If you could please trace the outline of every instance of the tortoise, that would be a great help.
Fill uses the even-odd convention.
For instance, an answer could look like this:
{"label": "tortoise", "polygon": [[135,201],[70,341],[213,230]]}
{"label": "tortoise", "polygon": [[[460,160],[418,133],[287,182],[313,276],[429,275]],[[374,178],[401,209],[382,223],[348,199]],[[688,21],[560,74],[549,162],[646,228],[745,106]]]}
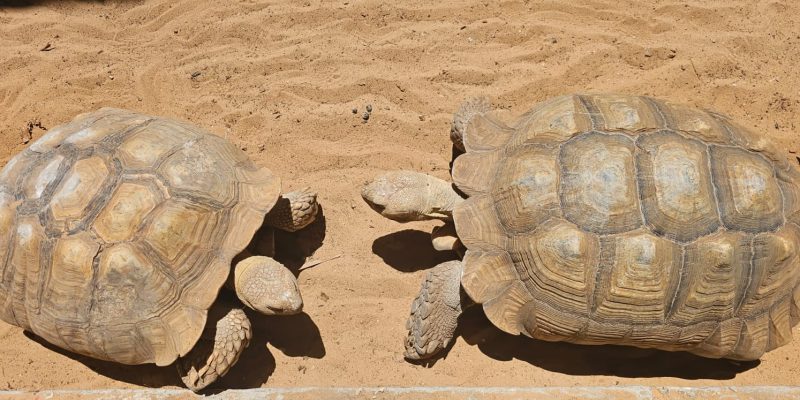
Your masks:
{"label": "tortoise", "polygon": [[435,219],[446,222],[433,232],[433,246],[439,250],[458,250],[459,259],[445,262],[429,271],[411,308],[405,350],[407,360],[425,360],[439,356],[452,340],[461,310],[473,303],[481,305],[488,319],[500,330],[547,341],[564,341],[581,344],[613,344],[693,353],[702,357],[752,360],[790,341],[792,328],[800,319],[799,253],[800,235],[800,174],[764,136],[755,134],[718,113],[646,97],[609,94],[575,94],[544,101],[510,123],[483,98],[469,99],[456,113],[451,131],[454,151],[451,173],[454,185],[435,177],[410,171],[389,172],[363,187],[362,198],[381,215],[400,222]]}
{"label": "tortoise", "polygon": [[155,363],[161,367],[175,362],[186,386],[198,392],[228,372],[252,337],[250,321],[232,294],[231,301],[215,300],[226,283],[244,305],[269,316],[301,313],[303,303],[294,274],[272,258],[272,228],[295,231],[311,223],[317,214],[316,194],[307,189],[280,195],[281,181],[268,170],[255,165],[246,154],[228,141],[185,122],[112,108],[104,108],[77,116],[73,121],[52,129],[7,163],[0,178],[0,319],[31,332],[57,347],[95,358],[127,364]]}

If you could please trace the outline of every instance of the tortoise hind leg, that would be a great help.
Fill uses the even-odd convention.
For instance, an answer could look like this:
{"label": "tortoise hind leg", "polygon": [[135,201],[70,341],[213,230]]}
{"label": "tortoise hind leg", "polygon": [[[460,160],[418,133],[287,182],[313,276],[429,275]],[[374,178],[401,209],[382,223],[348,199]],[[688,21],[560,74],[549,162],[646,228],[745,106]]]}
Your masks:
{"label": "tortoise hind leg", "polygon": [[289,232],[295,232],[305,227],[313,222],[317,215],[319,207],[317,201],[317,193],[310,190],[310,188],[305,188],[298,191],[282,194],[275,205],[265,217],[265,224]]}
{"label": "tortoise hind leg", "polygon": [[454,336],[457,325],[457,319],[462,314],[461,285],[461,278],[463,266],[461,261],[448,261],[435,267],[428,273],[419,293],[411,306],[411,314],[407,322],[406,326],[409,331],[405,344],[405,357],[410,360],[422,360],[434,357],[449,345]]}
{"label": "tortoise hind leg", "polygon": [[194,392],[200,391],[227,373],[248,345],[252,335],[250,322],[242,309],[214,305],[210,311],[206,327],[200,339],[190,352],[176,362],[179,373],[185,385]]}

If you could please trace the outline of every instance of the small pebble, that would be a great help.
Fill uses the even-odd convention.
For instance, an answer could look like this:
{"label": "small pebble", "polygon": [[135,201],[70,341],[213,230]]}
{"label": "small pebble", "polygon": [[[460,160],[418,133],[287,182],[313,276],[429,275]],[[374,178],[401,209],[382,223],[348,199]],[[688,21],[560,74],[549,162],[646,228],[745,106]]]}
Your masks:
{"label": "small pebble", "polygon": [[358,113],[358,109],[356,108],[352,108],[352,110],[351,110],[353,114],[357,114]]}
{"label": "small pebble", "polygon": [[370,113],[368,112],[364,112],[362,116],[363,121],[366,122],[368,121],[370,117]]}
{"label": "small pebble", "polygon": [[372,111],[372,106],[371,104],[367,104],[366,107],[366,111],[371,113]]}

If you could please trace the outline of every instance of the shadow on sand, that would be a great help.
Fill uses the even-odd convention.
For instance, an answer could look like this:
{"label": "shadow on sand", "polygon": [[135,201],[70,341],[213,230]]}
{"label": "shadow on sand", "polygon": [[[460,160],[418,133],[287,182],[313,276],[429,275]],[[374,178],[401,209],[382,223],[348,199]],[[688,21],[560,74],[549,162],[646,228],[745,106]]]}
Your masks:
{"label": "shadow on sand", "polygon": [[[307,314],[301,314],[290,316],[265,316],[246,310],[253,326],[253,337],[248,347],[227,375],[202,392],[206,394],[214,394],[230,389],[260,388],[273,373],[276,365],[275,358],[267,347],[267,342],[289,357],[299,357],[322,358],[327,353],[318,328]],[[30,339],[51,350],[81,363],[96,373],[120,381],[146,387],[159,388],[167,386],[184,387],[175,366],[158,367],[153,364],[135,365],[125,365],[113,362],[100,360],[73,353],[57,347],[26,331],[25,335]]]}
{"label": "shadow on sand", "polygon": [[[731,379],[739,373],[757,366],[759,361],[742,362],[722,359],[710,359],[683,352],[673,352],[624,346],[606,345],[593,346],[535,340],[521,335],[513,336],[498,329],[488,320],[480,306],[473,306],[466,309],[460,318],[456,336],[460,336],[469,345],[477,345],[484,354],[498,361],[522,360],[536,367],[559,373],[581,376],[592,375],[627,377],[675,377],[685,379]],[[414,230],[403,230],[376,239],[373,244],[373,252],[383,258],[386,263],[399,271],[409,272],[430,268],[441,262],[458,258],[456,254],[438,252],[430,245],[430,234]],[[436,359],[418,363],[430,367],[436,364]],[[444,358],[458,340],[454,340],[444,352]]]}
{"label": "shadow on sand", "polygon": [[471,307],[461,316],[457,333],[470,345],[477,345],[482,352],[491,358],[502,361],[518,359],[540,368],[555,372],[578,376],[593,375],[612,376],[632,378],[647,377],[674,377],[684,379],[710,379],[725,380],[734,378],[737,374],[758,366],[760,361],[743,362],[723,359],[711,359],[698,356],[685,352],[673,352],[651,349],[643,349],[626,346],[604,345],[580,345],[563,342],[549,342],[533,339],[523,336],[512,336],[494,327],[486,317],[481,307]]}
{"label": "shadow on sand", "polygon": [[423,231],[408,229],[388,234],[373,241],[372,252],[382,258],[385,263],[402,272],[413,272],[434,267],[440,263],[457,259],[457,253],[450,251],[436,251],[431,244],[431,234]]}

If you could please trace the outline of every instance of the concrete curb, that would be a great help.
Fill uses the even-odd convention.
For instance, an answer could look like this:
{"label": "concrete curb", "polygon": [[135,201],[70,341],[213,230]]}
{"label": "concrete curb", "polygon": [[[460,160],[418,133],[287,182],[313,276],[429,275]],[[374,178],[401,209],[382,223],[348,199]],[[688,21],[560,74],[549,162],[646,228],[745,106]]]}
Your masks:
{"label": "concrete curb", "polygon": [[[751,400],[789,400],[800,399],[800,386],[742,386],[716,387],[657,387],[635,386],[614,386],[610,387],[426,387],[404,387],[324,388],[313,387],[299,388],[267,388],[244,390],[231,390],[203,397],[211,399],[236,400],[343,400],[347,399],[366,400],[378,399],[409,400],[422,398],[447,400],[452,399],[499,400],[522,399],[544,400],[557,399],[585,399],[602,400],[606,399],[639,400],[693,399],[716,400],[746,399]],[[120,400],[124,399],[143,400],[169,399],[174,400],[202,398],[187,390],[175,389],[123,389],[91,390],[65,389],[33,392],[15,391],[0,391],[0,399],[19,400],[26,399],[87,399]]]}

